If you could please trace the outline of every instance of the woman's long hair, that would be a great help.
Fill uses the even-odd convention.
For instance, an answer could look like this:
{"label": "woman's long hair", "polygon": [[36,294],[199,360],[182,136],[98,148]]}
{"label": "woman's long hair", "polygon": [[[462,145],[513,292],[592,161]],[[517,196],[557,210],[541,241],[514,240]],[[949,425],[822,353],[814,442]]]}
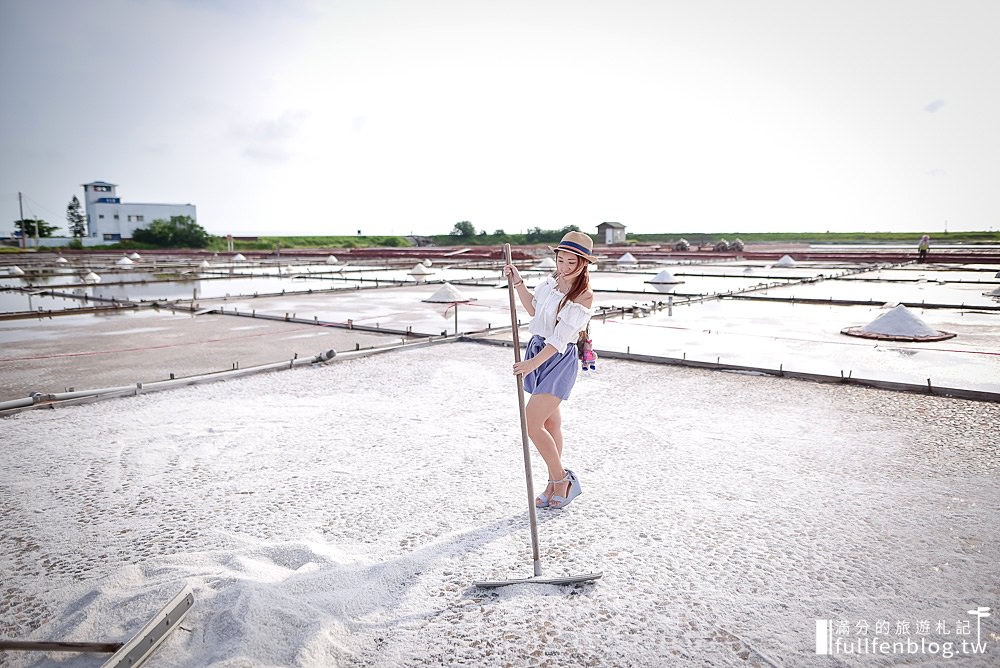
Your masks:
{"label": "woman's long hair", "polygon": [[589,289],[589,264],[582,257],[579,261],[584,263],[583,269],[576,277],[569,291],[561,301],[557,310],[557,315],[567,303],[575,300]]}

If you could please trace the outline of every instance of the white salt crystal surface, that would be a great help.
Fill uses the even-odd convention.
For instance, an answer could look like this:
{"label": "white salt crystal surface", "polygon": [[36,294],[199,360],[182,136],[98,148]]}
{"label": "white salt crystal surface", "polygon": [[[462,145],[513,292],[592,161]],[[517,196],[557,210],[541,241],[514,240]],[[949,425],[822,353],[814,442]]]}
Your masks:
{"label": "white salt crystal surface", "polygon": [[[543,568],[550,575],[604,571],[598,583],[574,589],[526,584],[489,592],[471,587],[473,579],[529,576],[532,568],[511,349],[459,342],[59,410],[26,412],[4,420],[0,465],[0,573],[0,637],[86,641],[127,639],[186,581],[197,602],[149,666],[419,666],[423,665],[820,666],[815,650],[815,619],[861,621],[931,620],[930,640],[937,620],[965,620],[976,605],[994,605],[1000,573],[1000,485],[995,437],[982,426],[1000,421],[997,404],[610,360],[580,379],[563,409],[567,464],[579,474],[585,493],[565,510],[538,512]],[[7,653],[0,660],[11,666],[95,666],[101,659],[77,655]],[[861,668],[899,664],[887,656],[849,655],[821,663]],[[961,656],[964,667],[995,666],[999,647],[990,639],[987,656]],[[922,665],[943,665],[939,656],[906,657]],[[539,492],[546,475],[537,457],[533,466]],[[995,617],[983,620],[983,638],[997,629]]]}

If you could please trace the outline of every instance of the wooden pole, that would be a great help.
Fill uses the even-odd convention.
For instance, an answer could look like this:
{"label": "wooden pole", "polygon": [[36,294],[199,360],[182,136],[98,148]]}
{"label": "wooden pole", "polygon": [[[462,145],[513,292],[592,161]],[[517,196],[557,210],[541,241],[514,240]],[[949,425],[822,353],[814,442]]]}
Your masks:
{"label": "wooden pole", "polygon": [[[516,380],[518,393],[519,411],[525,476],[532,547],[533,571],[535,576],[541,576],[541,565],[533,487],[530,454],[528,439],[523,379],[522,375],[517,375]],[[515,363],[521,362],[521,356],[519,338],[519,326],[516,309],[514,282],[513,276],[508,274],[508,287]],[[510,244],[504,244],[504,252],[506,264],[511,264],[511,251]]]}

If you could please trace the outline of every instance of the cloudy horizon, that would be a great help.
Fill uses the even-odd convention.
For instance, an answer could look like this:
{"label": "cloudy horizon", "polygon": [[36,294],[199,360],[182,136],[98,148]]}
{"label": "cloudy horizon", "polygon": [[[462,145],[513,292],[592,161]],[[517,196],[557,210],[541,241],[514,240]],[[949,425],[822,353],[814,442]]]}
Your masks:
{"label": "cloudy horizon", "polygon": [[65,207],[87,181],[118,183],[123,202],[194,203],[201,223],[212,235],[442,234],[464,219],[480,230],[516,232],[574,224],[591,233],[601,221],[620,221],[633,233],[719,231],[956,231],[1000,228],[1000,125],[1000,43],[994,36],[1000,5],[986,0],[804,2],[791,0],[679,2],[378,1],[361,3],[298,1],[103,0],[98,3],[0,1],[0,81],[7,94],[1,117],[0,233],[9,233],[18,214],[17,192],[24,192],[25,213],[66,229]]}

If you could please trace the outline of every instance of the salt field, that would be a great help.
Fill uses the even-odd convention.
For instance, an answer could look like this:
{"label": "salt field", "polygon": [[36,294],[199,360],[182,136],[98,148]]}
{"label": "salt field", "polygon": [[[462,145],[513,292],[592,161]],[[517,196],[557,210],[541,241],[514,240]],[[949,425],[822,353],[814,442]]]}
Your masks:
{"label": "salt field", "polygon": [[[861,642],[860,625],[892,625],[887,639],[925,641],[922,653],[894,655],[841,655],[834,666],[944,665],[942,643],[978,639],[967,610],[995,606],[1000,594],[1000,457],[987,426],[1000,420],[1000,404],[602,359],[598,372],[582,376],[565,411],[567,462],[581,477],[584,494],[567,510],[539,513],[543,572],[553,575],[603,571],[597,583],[571,588],[525,584],[488,592],[472,586],[473,580],[531,575],[517,410],[509,349],[473,343],[451,343],[155,394],[17,415],[4,421],[3,467],[0,568],[5,572],[0,623],[2,637],[83,641],[128,639],[184,582],[193,589],[195,605],[149,666],[254,666],[575,665],[602,666],[824,666],[832,658],[816,655],[816,619],[837,619],[840,639]],[[1000,646],[996,617],[982,620],[983,653],[952,647],[962,666],[995,666]],[[94,656],[7,653],[2,660],[10,666],[98,666]],[[535,464],[536,491],[546,471]]]}
{"label": "salt field", "polygon": [[[968,615],[1000,601],[1000,456],[990,426],[1000,419],[1000,339],[997,265],[895,265],[800,262],[780,270],[770,262],[645,263],[622,269],[613,263],[594,272],[596,372],[583,372],[564,411],[568,464],[580,475],[585,493],[569,509],[539,513],[539,532],[546,575],[604,572],[600,581],[572,587],[521,585],[486,592],[474,580],[527,577],[531,569],[507,288],[496,263],[432,263],[429,274],[412,274],[415,262],[327,264],[292,257],[231,264],[213,275],[193,273],[201,260],[141,259],[126,272],[102,271],[99,285],[18,260],[26,275],[0,275],[0,430],[1,639],[122,642],[185,584],[196,602],[149,666],[411,666],[415,665],[792,666],[997,665],[1000,622]],[[100,655],[0,652],[0,666],[100,666]],[[840,333],[848,327],[881,331],[879,322],[904,335],[944,330],[955,338],[930,342],[859,338]],[[830,620],[831,640],[853,651],[817,656],[817,620]],[[900,651],[859,651],[875,629]],[[666,268],[679,282],[667,293],[648,283]],[[536,492],[546,475],[540,459],[533,464]],[[529,287],[545,273],[524,271]]]}
{"label": "salt field", "polygon": [[[853,263],[796,261],[784,268],[778,262],[721,261],[661,261],[622,266],[611,260],[592,273],[597,312],[592,334],[598,353],[633,355],[816,375],[1000,393],[1000,335],[996,326],[1000,303],[995,265]],[[0,276],[0,306],[7,315],[0,323],[5,368],[0,377],[0,402],[85,386],[88,379],[105,378],[104,386],[161,380],[160,369],[143,374],[147,350],[170,344],[152,323],[144,332],[120,336],[118,347],[90,345],[99,339],[77,336],[80,329],[128,312],[145,312],[148,319],[163,318],[173,328],[203,329],[203,319],[213,323],[208,329],[238,337],[248,318],[285,321],[290,329],[307,325],[340,331],[334,342],[342,349],[389,345],[457,334],[510,340],[507,294],[496,262],[449,260],[418,262],[405,260],[330,263],[291,256],[234,262],[229,258],[144,257],[117,271],[114,257],[58,263],[52,254],[22,275]],[[841,334],[843,330],[863,327],[896,304],[905,304],[930,327],[957,335],[946,343],[861,341]],[[321,350],[305,347],[331,337],[297,329],[287,335],[304,337],[294,349],[279,344],[268,360],[267,345],[286,336],[277,332],[250,342],[234,339],[233,354],[223,362],[197,370],[202,373],[280,360],[286,355],[312,356]],[[48,360],[96,354],[117,355],[124,368],[89,367],[85,373],[55,379],[46,368]],[[447,282],[464,298],[456,305],[427,304],[426,299]],[[522,261],[529,287],[542,278],[538,258]],[[79,274],[91,269],[105,272],[99,284],[84,284]],[[665,285],[652,282],[663,270],[675,281]],[[124,332],[135,328],[119,317]],[[32,336],[36,324],[45,337]]]}

